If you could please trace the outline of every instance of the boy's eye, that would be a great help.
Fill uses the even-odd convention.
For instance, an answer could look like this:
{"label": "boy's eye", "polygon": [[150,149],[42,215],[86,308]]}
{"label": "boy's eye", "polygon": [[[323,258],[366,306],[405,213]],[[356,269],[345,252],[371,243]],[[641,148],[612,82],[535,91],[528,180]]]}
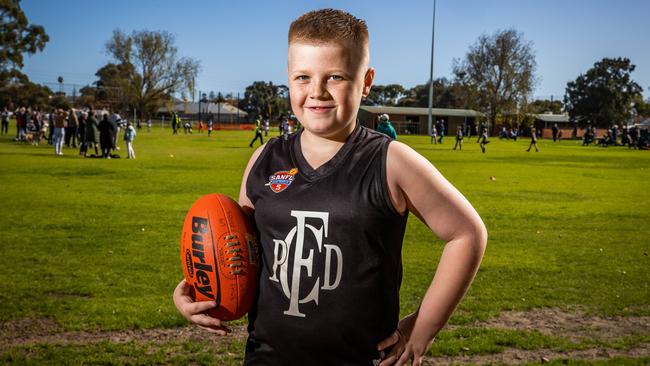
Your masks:
{"label": "boy's eye", "polygon": [[306,75],[300,75],[295,78],[295,79],[299,81],[304,81],[309,80],[309,77]]}
{"label": "boy's eye", "polygon": [[332,80],[339,81],[343,80],[343,77],[338,75],[331,75],[330,78]]}

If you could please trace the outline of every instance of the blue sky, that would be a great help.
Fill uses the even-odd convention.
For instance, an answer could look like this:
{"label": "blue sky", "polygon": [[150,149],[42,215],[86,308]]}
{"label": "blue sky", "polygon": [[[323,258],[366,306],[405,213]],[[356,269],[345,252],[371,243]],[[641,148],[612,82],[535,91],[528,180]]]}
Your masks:
{"label": "blue sky", "polygon": [[[66,83],[84,85],[95,81],[95,71],[109,61],[104,46],[115,28],[119,28],[129,33],[134,30],[166,30],[175,35],[180,55],[194,58],[200,61],[202,69],[198,79],[198,89],[202,91],[243,92],[247,85],[260,80],[286,85],[286,34],[291,21],[306,11],[329,7],[343,9],[366,21],[369,27],[371,46],[371,65],[376,68],[376,84],[398,83],[408,88],[427,82],[429,75],[433,1],[407,1],[403,2],[379,0],[333,1],[192,1],[114,0],[110,1],[76,0],[49,1],[45,0],[23,0],[22,6],[30,22],[44,26],[51,39],[43,52],[26,58],[24,70],[34,82],[55,84],[59,74]],[[538,81],[534,96],[561,99],[568,81],[573,80],[603,57],[628,57],[637,66],[632,78],[643,87],[646,98],[650,97],[650,24],[650,0],[572,0],[568,1],[550,0],[437,0],[434,77],[450,77],[453,58],[463,58],[469,47],[483,33],[491,34],[500,29],[514,28],[523,33],[525,40],[532,42],[536,55]]]}

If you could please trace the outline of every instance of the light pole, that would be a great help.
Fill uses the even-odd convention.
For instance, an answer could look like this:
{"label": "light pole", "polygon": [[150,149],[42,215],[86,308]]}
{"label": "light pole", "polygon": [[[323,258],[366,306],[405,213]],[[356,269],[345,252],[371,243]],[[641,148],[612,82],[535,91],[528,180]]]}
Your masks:
{"label": "light pole", "polygon": [[432,133],[432,114],[433,92],[433,79],[434,57],[434,53],[435,31],[435,18],[436,4],[436,0],[434,0],[433,5],[433,13],[432,32],[431,49],[430,72],[429,86],[428,115],[428,131],[429,137]]}

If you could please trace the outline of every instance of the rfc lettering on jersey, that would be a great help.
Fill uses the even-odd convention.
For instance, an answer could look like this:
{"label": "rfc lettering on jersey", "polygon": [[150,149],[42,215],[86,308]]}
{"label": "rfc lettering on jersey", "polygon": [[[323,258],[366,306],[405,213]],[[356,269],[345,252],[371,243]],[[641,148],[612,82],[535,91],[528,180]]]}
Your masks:
{"label": "rfc lettering on jersey", "polygon": [[295,176],[298,172],[299,169],[293,168],[287,171],[280,171],[276,172],[269,177],[269,182],[265,185],[270,187],[273,192],[278,193],[282,192],[288,187],[289,187],[294,180]]}
{"label": "rfc lettering on jersey", "polygon": [[[285,295],[289,301],[288,309],[283,314],[299,317],[307,317],[300,310],[300,304],[305,304],[313,301],[318,305],[320,291],[329,291],[334,290],[339,286],[343,268],[343,257],[339,246],[332,244],[322,243],[328,235],[328,212],[302,211],[293,210],[290,215],[296,218],[296,226],[292,228],[284,239],[274,239],[274,259],[272,269],[272,275],[269,280],[279,282]],[[320,260],[324,259],[324,268],[323,273],[316,273],[313,269],[315,256],[319,256]],[[307,296],[300,298],[301,283],[305,283],[304,287],[313,284]],[[310,242],[315,242],[315,248],[307,249],[305,244],[306,238]],[[306,222],[312,222],[315,220],[323,224],[319,228]],[[290,279],[289,272],[290,265],[292,270]],[[289,263],[292,258],[294,263]]]}

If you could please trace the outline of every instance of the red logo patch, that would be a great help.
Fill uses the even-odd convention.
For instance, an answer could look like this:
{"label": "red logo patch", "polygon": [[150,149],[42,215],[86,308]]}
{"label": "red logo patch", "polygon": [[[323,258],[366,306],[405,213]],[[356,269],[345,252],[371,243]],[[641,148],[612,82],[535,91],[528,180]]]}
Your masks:
{"label": "red logo patch", "polygon": [[269,182],[265,185],[268,186],[276,193],[279,193],[286,189],[293,182],[298,171],[295,167],[288,171],[279,171],[275,173],[269,177]]}

